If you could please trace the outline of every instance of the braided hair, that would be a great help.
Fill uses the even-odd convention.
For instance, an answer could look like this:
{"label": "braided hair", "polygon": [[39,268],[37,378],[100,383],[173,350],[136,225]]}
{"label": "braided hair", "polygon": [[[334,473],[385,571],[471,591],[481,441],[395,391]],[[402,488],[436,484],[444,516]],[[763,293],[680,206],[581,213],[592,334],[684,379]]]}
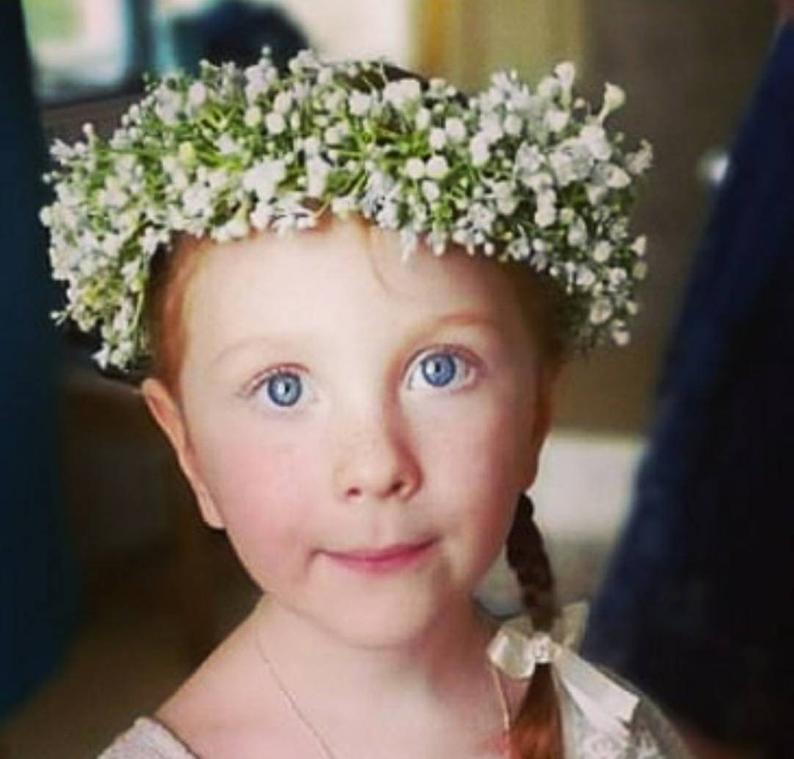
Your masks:
{"label": "braided hair", "polygon": [[[536,629],[549,631],[558,612],[554,580],[542,536],[533,518],[534,506],[530,498],[522,493],[507,541],[507,559],[520,584],[523,605],[529,614]],[[560,708],[549,664],[539,664],[532,676],[511,730],[510,739],[513,755],[517,759],[563,759],[563,746]]]}

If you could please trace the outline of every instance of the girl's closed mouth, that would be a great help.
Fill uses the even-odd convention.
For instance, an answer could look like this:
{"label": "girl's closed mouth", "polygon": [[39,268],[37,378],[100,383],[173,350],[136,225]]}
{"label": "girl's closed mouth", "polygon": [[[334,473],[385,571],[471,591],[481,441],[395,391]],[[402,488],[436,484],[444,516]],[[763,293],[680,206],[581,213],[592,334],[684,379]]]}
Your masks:
{"label": "girl's closed mouth", "polygon": [[366,573],[381,573],[394,571],[412,566],[420,561],[429,554],[431,548],[437,542],[435,537],[417,542],[410,543],[399,543],[381,548],[363,548],[346,551],[329,551],[323,552],[333,561],[355,571]]}

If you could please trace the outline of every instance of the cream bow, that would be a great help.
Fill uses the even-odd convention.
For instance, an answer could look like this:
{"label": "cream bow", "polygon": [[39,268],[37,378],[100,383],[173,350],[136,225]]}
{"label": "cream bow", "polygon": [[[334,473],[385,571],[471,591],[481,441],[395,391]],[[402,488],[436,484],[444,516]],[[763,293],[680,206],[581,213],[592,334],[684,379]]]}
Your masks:
{"label": "cream bow", "polygon": [[531,620],[526,613],[504,622],[488,646],[488,655],[492,663],[511,679],[529,679],[538,663],[551,663],[557,681],[563,686],[589,722],[619,740],[625,740],[629,732],[628,725],[639,700],[638,696],[620,686],[574,652],[580,643],[585,629],[588,607],[585,602],[566,605],[550,633],[534,630]]}

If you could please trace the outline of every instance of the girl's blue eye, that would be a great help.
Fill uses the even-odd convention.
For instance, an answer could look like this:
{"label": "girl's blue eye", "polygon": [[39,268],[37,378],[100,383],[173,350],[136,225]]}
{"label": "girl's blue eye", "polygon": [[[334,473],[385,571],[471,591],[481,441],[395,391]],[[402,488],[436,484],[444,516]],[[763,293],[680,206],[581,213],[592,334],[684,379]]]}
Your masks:
{"label": "girl's blue eye", "polygon": [[300,398],[303,391],[300,377],[293,372],[283,371],[279,371],[267,377],[261,384],[260,387],[264,386],[268,397],[276,406],[287,407],[295,405]]}
{"label": "girl's blue eye", "polygon": [[[457,384],[466,379],[472,367],[465,358],[452,351],[445,350],[434,352],[422,358],[417,368],[421,383],[434,388],[443,388]],[[416,372],[412,372],[411,385],[415,383]]]}
{"label": "girl's blue eye", "polygon": [[423,377],[430,384],[437,387],[441,387],[445,386],[454,379],[456,372],[456,365],[453,357],[448,354],[438,353],[423,359],[420,364]]}

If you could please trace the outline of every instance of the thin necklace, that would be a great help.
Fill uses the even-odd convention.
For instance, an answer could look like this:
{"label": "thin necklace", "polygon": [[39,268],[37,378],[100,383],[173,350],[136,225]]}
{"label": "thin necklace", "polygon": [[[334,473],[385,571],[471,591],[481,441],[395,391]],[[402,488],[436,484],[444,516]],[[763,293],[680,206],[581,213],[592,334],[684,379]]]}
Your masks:
{"label": "thin necklace", "polygon": [[[327,759],[337,759],[336,755],[322,736],[303,712],[292,694],[277,672],[273,664],[264,651],[257,628],[254,635],[257,650],[270,675],[288,706],[290,710],[312,736],[321,754]],[[502,717],[504,736],[508,736],[511,726],[511,719],[508,703],[501,679],[495,667],[489,662],[488,667],[492,677],[499,702]],[[511,757],[509,747],[505,742],[502,750],[505,757]]]}

